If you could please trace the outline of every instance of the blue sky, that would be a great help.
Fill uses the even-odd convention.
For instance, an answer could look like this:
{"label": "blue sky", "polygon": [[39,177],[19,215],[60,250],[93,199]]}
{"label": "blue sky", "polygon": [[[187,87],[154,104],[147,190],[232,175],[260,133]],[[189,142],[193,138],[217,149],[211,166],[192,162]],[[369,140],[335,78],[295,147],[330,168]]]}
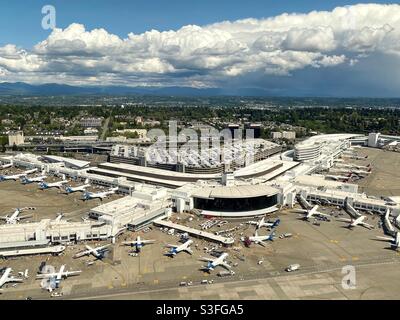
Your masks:
{"label": "blue sky", "polygon": [[[357,1],[274,0],[147,0],[44,0],[0,0],[0,45],[11,43],[28,48],[47,37],[49,32],[41,28],[41,9],[44,5],[51,4],[57,9],[57,27],[64,28],[74,22],[83,23],[87,29],[104,28],[109,32],[124,38],[129,32],[140,33],[153,29],[162,30],[177,29],[184,25],[193,24],[202,25],[227,20],[235,20],[247,18],[261,18],[273,16],[286,12],[297,12],[304,13],[315,10],[330,10],[336,7],[360,3]],[[362,3],[387,3],[387,1],[362,1]]]}
{"label": "blue sky", "polygon": [[[332,96],[399,96],[400,76],[400,5],[377,0],[372,2],[296,0],[213,0],[192,1],[186,0],[141,0],[121,1],[88,0],[82,1],[0,0],[0,82],[55,83],[75,85],[164,86],[179,86],[199,88],[218,88],[229,94],[252,92],[263,92],[267,95]],[[53,30],[42,30],[42,6],[51,4],[56,8],[57,28]]]}

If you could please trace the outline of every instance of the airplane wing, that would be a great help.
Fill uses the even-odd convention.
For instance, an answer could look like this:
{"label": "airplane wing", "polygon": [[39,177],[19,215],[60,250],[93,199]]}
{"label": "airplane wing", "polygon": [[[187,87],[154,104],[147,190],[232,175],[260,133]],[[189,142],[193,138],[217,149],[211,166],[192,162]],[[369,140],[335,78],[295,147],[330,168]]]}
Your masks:
{"label": "airplane wing", "polygon": [[262,241],[259,240],[255,241],[255,243],[260,245],[264,247],[265,247],[265,243]]}
{"label": "airplane wing", "polygon": [[62,275],[67,277],[69,276],[73,276],[78,275],[83,271],[65,271],[67,272],[63,272]]}
{"label": "airplane wing", "polygon": [[299,213],[307,213],[308,211],[309,210],[296,208],[291,211],[293,211]]}
{"label": "airplane wing", "polygon": [[325,216],[326,217],[330,217],[330,215],[328,214],[322,213],[318,211],[319,212],[315,212],[316,215]]}
{"label": "airplane wing", "polygon": [[360,224],[360,225],[368,229],[374,229],[374,226],[363,222],[362,222],[358,224]]}
{"label": "airplane wing", "polygon": [[74,258],[79,258],[89,254],[90,253],[89,250],[87,250],[79,252],[74,255]]}
{"label": "airplane wing", "polygon": [[148,244],[155,243],[155,240],[142,240],[141,242],[144,244]]}
{"label": "airplane wing", "polygon": [[395,239],[391,237],[377,236],[375,237],[378,239],[384,241],[391,241],[391,242],[395,240]]}
{"label": "airplane wing", "polygon": [[351,223],[353,221],[351,219],[343,218],[338,218],[335,220],[340,221],[347,222]]}
{"label": "airplane wing", "polygon": [[259,223],[255,221],[248,221],[247,224],[256,225]]}
{"label": "airplane wing", "polygon": [[164,247],[172,248],[176,248],[179,246],[176,245],[168,244]]}
{"label": "airplane wing", "polygon": [[45,279],[53,277],[55,277],[58,275],[55,273],[39,273],[41,274],[37,274],[36,277],[38,279]]}
{"label": "airplane wing", "polygon": [[204,257],[200,257],[199,260],[202,261],[208,262],[212,262],[215,260],[213,259]]}
{"label": "airplane wing", "polygon": [[188,248],[183,249],[187,252],[192,255],[193,253],[192,249]]}
{"label": "airplane wing", "polygon": [[122,244],[125,245],[136,245],[137,243],[137,241],[135,240],[133,241],[123,241]]}
{"label": "airplane wing", "polygon": [[12,282],[23,282],[23,279],[19,278],[17,278],[12,276],[6,279],[8,280],[5,281]]}
{"label": "airplane wing", "polygon": [[227,269],[230,270],[231,268],[231,266],[224,262],[220,264],[222,265],[220,266],[222,266]]}
{"label": "airplane wing", "polygon": [[32,215],[23,215],[25,216],[20,216],[17,218],[22,219],[26,219],[34,216]]}
{"label": "airplane wing", "polygon": [[0,216],[0,219],[3,220],[7,220],[7,217],[3,216]]}

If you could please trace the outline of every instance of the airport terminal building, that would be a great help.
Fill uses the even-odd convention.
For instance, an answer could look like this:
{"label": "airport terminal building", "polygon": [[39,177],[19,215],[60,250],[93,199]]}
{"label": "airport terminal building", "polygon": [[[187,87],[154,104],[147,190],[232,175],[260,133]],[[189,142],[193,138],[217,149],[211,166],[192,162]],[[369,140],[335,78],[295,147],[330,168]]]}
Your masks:
{"label": "airport terminal building", "polygon": [[234,217],[256,216],[274,212],[278,210],[278,196],[279,190],[266,185],[242,185],[238,186],[227,186],[207,187],[201,188],[197,190],[193,190],[190,200],[180,198],[177,194],[172,195],[175,202],[183,201],[192,205],[188,207],[197,211],[206,216]]}
{"label": "airport terminal building", "polygon": [[[77,181],[89,180],[91,184],[106,187],[116,187],[123,198],[92,209],[89,214],[91,220],[79,222],[54,221],[47,219],[37,222],[0,226],[0,243],[35,241],[49,241],[53,243],[60,243],[89,240],[113,239],[126,229],[136,230],[154,221],[167,218],[174,213],[190,212],[206,216],[233,218],[242,217],[259,216],[273,213],[285,207],[293,207],[296,201],[296,195],[301,194],[308,200],[315,203],[327,202],[333,205],[341,206],[346,202],[350,202],[356,210],[384,213],[388,208],[394,216],[400,215],[400,203],[389,203],[383,199],[373,198],[359,192],[357,184],[326,180],[326,176],[316,173],[321,170],[332,167],[337,159],[351,147],[353,141],[369,141],[357,135],[343,134],[314,136],[295,148],[294,152],[284,157],[280,153],[263,156],[257,161],[233,170],[227,170],[221,173],[175,171],[129,163],[108,162],[92,168],[87,162],[60,157],[38,156],[30,154],[19,154],[1,158],[1,163],[10,163],[19,168],[37,168],[55,175],[65,174],[69,179]],[[310,150],[309,145],[315,146]]]}

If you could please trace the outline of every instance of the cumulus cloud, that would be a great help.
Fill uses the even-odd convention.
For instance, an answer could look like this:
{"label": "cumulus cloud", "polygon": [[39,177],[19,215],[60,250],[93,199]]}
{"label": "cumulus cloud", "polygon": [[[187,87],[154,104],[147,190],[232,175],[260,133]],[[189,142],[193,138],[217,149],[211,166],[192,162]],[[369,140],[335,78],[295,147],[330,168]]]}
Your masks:
{"label": "cumulus cloud", "polygon": [[400,5],[361,4],[347,7],[338,7],[331,11],[314,11],[307,14],[285,14],[265,19],[247,19],[235,21],[226,21],[203,26],[187,25],[177,30],[163,31],[151,30],[141,34],[130,33],[124,39],[103,29],[86,30],[83,24],[74,23],[64,29],[54,29],[48,38],[37,44],[29,51],[10,44],[0,48],[0,79],[39,82],[53,81],[76,84],[172,85],[187,85],[200,87],[217,86],[225,80],[255,74],[288,77],[298,70],[332,68],[343,64],[350,69],[362,59],[367,59],[370,55],[379,54],[400,55]]}

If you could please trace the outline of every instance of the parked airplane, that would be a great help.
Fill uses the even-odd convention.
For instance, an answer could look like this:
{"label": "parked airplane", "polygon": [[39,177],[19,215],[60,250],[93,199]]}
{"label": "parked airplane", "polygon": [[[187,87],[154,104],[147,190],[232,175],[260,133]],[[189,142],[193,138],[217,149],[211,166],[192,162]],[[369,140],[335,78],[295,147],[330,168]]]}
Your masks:
{"label": "parked airplane", "polygon": [[368,158],[368,155],[366,156],[350,155],[343,155],[343,157],[352,159],[357,160],[363,160]]}
{"label": "parked airplane", "polygon": [[[260,244],[261,246],[265,246],[264,240],[265,241],[274,241],[275,236],[275,232],[274,231],[268,235],[266,235],[262,236],[258,235],[257,230],[254,235],[247,238],[250,242],[253,242],[257,244]],[[245,241],[246,241],[246,238],[242,239]]]}
{"label": "parked airplane", "polygon": [[395,236],[393,237],[377,236],[378,239],[383,241],[387,241],[391,243],[391,248],[395,250],[397,250],[399,248],[400,244],[400,232],[396,231]]}
{"label": "parked airplane", "polygon": [[60,222],[62,219],[64,215],[62,213],[58,213],[60,214],[57,214],[57,217],[53,220],[56,222]]}
{"label": "parked airplane", "polygon": [[358,165],[354,164],[351,163],[351,164],[338,163],[334,165],[339,168],[353,169],[360,170],[365,170],[370,171],[372,170],[371,165],[372,164],[368,164],[367,166]]}
{"label": "parked airplane", "polygon": [[39,183],[39,188],[42,190],[46,189],[55,188],[61,189],[63,185],[67,184],[69,182],[66,179],[65,175],[62,175],[62,178],[63,180],[51,183],[44,182]]}
{"label": "parked airplane", "polygon": [[358,175],[356,176],[364,177],[370,174],[372,170],[372,168],[370,168],[366,171],[367,170],[362,170],[346,168],[337,168],[329,171],[332,173],[337,174],[346,174],[350,177],[353,175]]}
{"label": "parked airplane", "polygon": [[327,214],[322,213],[318,211],[317,211],[319,207],[320,206],[316,205],[310,209],[294,209],[301,214],[305,214],[304,218],[305,220],[309,220],[312,217],[317,215],[318,216],[322,216],[329,217],[329,215]]}
{"label": "parked airplane", "polygon": [[73,256],[75,257],[73,258],[79,258],[83,256],[92,255],[95,257],[100,260],[104,258],[105,256],[105,251],[106,253],[109,249],[107,248],[112,244],[109,244],[102,246],[94,248],[93,248],[88,245],[85,246],[87,250],[79,252]]}
{"label": "parked airplane", "polygon": [[38,170],[36,169],[31,169],[19,174],[4,176],[6,175],[0,175],[0,181],[3,181],[12,180],[16,181],[22,177],[36,172]]}
{"label": "parked airplane", "polygon": [[265,217],[263,217],[258,221],[248,221],[247,223],[249,224],[256,225],[257,230],[258,229],[263,228],[261,227],[273,228],[277,227],[280,223],[280,219],[276,219],[274,222],[265,222]]}
{"label": "parked airplane", "polygon": [[[64,279],[70,276],[80,275],[79,274],[83,271],[64,271],[66,266],[64,265],[63,264],[58,272],[41,273],[36,275],[36,279],[45,279],[54,280],[55,282],[55,286],[58,287],[62,279]],[[47,289],[50,291],[54,290],[53,289],[50,285]]]}
{"label": "parked airplane", "polygon": [[0,165],[0,169],[5,169],[10,168],[14,165],[11,163],[7,164],[2,164]]}
{"label": "parked airplane", "polygon": [[12,216],[5,215],[7,216],[0,217],[0,219],[5,220],[6,222],[6,224],[15,224],[21,220],[21,219],[25,219],[33,216],[31,215],[19,216],[23,209],[21,209],[17,208],[11,215]]}
{"label": "parked airplane", "polygon": [[306,200],[307,199],[302,196],[304,195],[298,194],[297,193],[297,197],[296,197],[298,202],[303,208],[304,209],[311,209],[312,207],[312,205]]}
{"label": "parked airplane", "polygon": [[155,240],[143,240],[139,237],[141,236],[137,236],[136,240],[132,241],[125,241],[121,243],[124,245],[129,245],[133,247],[135,247],[137,252],[140,252],[142,247],[147,244],[151,244],[155,242]]}
{"label": "parked airplane", "polygon": [[384,227],[386,228],[386,232],[393,236],[395,235],[396,231],[392,224],[390,220],[390,217],[391,209],[387,208],[386,212],[385,213],[383,223],[384,221]]}
{"label": "parked airplane", "polygon": [[167,247],[171,248],[170,251],[165,254],[165,255],[174,256],[179,253],[179,252],[184,251],[188,252],[189,254],[193,254],[193,252],[190,248],[190,245],[194,242],[191,240],[187,240],[184,244],[178,245],[174,245],[168,244]]}
{"label": "parked airplane", "polygon": [[325,178],[328,179],[336,181],[348,182],[351,178],[352,180],[352,175],[348,176],[332,175],[325,175]]}
{"label": "parked airplane", "polygon": [[44,179],[48,178],[44,174],[44,172],[42,172],[43,175],[41,176],[29,178],[26,176],[22,176],[21,179],[21,183],[23,184],[40,183],[44,181]]}
{"label": "parked airplane", "polygon": [[67,186],[66,188],[66,192],[67,194],[77,192],[86,192],[86,189],[90,187],[89,181],[87,178],[84,185],[77,186],[75,187]]}
{"label": "parked airplane", "polygon": [[349,219],[345,218],[340,218],[336,219],[339,221],[348,222],[349,223],[348,228],[352,228],[359,225],[369,229],[373,229],[375,227],[371,225],[364,222],[362,221],[367,217],[362,215],[355,219],[353,218]]}
{"label": "parked airplane", "polygon": [[230,269],[231,267],[230,265],[226,263],[226,258],[228,257],[228,253],[222,253],[220,256],[214,259],[211,258],[201,257],[199,260],[207,262],[207,265],[202,267],[207,271],[211,271],[214,270],[217,266],[221,266],[227,269]]}
{"label": "parked airplane", "polygon": [[113,194],[115,194],[118,189],[118,187],[116,187],[104,192],[95,193],[91,192],[84,192],[84,194],[82,200],[85,201],[98,198],[99,199],[102,201],[105,198]]}
{"label": "parked airplane", "polygon": [[0,288],[5,284],[11,282],[23,282],[23,279],[17,278],[13,276],[10,276],[10,275],[12,272],[12,268],[6,268],[6,269],[0,278]]}

